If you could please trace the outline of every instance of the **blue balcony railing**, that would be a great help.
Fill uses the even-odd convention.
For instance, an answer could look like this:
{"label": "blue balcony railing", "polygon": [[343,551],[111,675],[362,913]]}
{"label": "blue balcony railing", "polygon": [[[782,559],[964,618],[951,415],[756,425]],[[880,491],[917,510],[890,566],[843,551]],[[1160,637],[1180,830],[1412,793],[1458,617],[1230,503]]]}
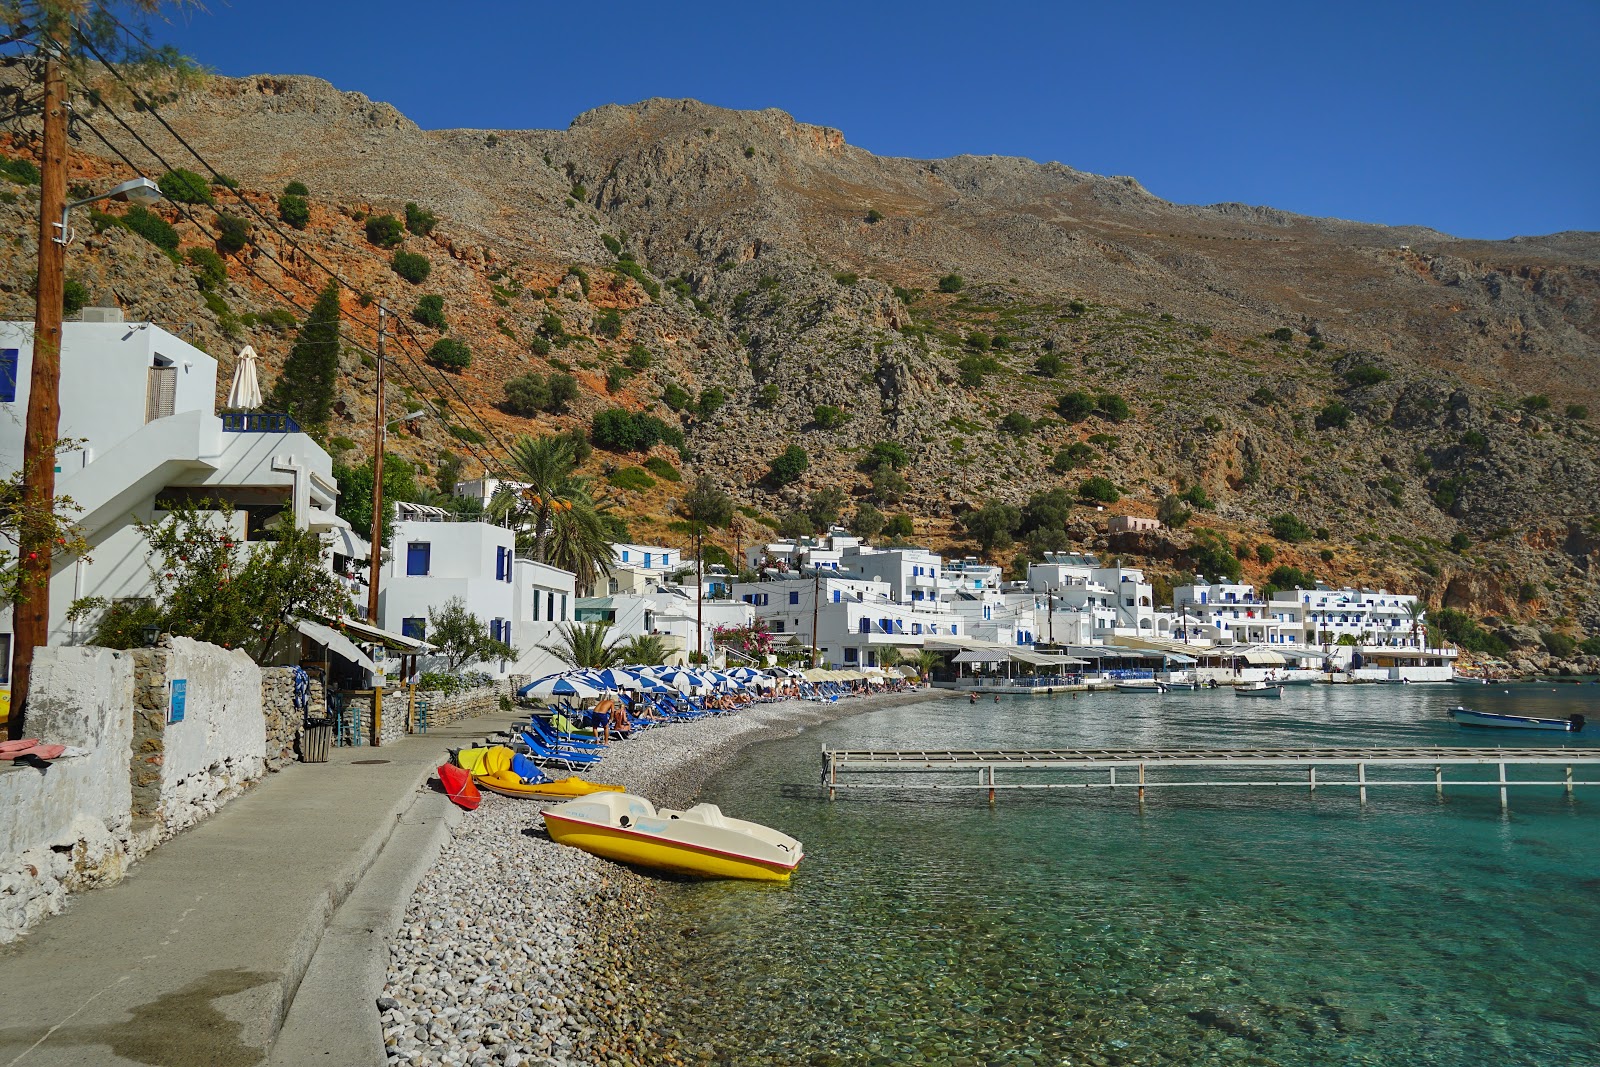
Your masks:
{"label": "blue balcony railing", "polygon": [[290,415],[281,413],[235,412],[221,415],[224,432],[247,433],[299,433],[302,429]]}

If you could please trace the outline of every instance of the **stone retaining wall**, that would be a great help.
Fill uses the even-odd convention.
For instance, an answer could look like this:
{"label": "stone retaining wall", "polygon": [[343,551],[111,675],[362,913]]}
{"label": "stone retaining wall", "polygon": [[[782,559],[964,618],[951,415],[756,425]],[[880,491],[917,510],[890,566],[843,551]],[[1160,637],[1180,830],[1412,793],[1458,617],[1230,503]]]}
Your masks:
{"label": "stone retaining wall", "polygon": [[448,725],[461,720],[499,711],[501,697],[511,699],[519,687],[528,680],[520,676],[513,677],[472,689],[450,694],[433,691],[417,691],[416,696],[419,705],[426,700],[429,705],[429,728]]}
{"label": "stone retaining wall", "polygon": [[266,737],[266,766],[268,771],[276,771],[297,760],[297,744],[304,717],[321,718],[327,713],[323,682],[314,673],[310,678],[309,708],[304,715],[293,705],[293,667],[262,668],[262,697]]}

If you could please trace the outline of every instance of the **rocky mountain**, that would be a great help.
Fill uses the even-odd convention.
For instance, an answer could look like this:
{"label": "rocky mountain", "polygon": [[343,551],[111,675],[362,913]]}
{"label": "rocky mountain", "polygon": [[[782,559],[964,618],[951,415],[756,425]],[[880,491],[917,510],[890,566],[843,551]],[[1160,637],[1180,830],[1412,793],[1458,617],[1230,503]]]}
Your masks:
{"label": "rocky mountain", "polygon": [[[748,544],[827,486],[912,519],[919,539],[971,553],[958,519],[991,500],[1018,505],[1052,488],[1076,502],[1088,477],[1109,479],[1117,500],[1028,509],[1016,544],[995,556],[1071,543],[1140,559],[1158,576],[1190,572],[1230,550],[1258,583],[1286,564],[1334,581],[1407,588],[1484,618],[1524,648],[1600,632],[1600,366],[1600,234],[1572,233],[1489,242],[1231,204],[1186,207],[1153,197],[1135,181],[1014,158],[969,156],[931,161],[877,157],[779,111],[737,112],[677,99],[595,108],[561,131],[422,130],[393,108],[307,77],[256,76],[167,93],[158,115],[237,187],[214,187],[215,207],[161,205],[185,249],[214,246],[219,211],[245,220],[249,243],[225,257],[227,281],[203,291],[192,269],[118,225],[80,237],[70,268],[93,296],[180,328],[223,361],[250,342],[274,373],[293,338],[284,307],[300,318],[332,270],[347,281],[347,334],[370,347],[378,298],[405,319],[389,401],[439,415],[411,422],[396,446],[430,469],[447,450],[489,467],[515,436],[583,426],[605,407],[651,412],[686,435],[684,450],[592,456],[639,536],[683,540],[670,526],[685,477],[710,474],[744,505],[736,535]],[[102,85],[80,84],[74,181],[127,174],[95,130],[148,174],[201,166],[153,115]],[[32,191],[20,186],[0,208],[3,313],[30,315]],[[373,361],[354,346],[346,352],[331,442],[358,461],[370,443]],[[531,372],[574,374],[580,393],[565,412],[523,419],[504,408],[506,380]],[[418,285],[402,279],[365,224],[410,203],[438,219],[399,245],[432,268]],[[1107,540],[1101,511],[1154,514],[1162,498],[1182,493],[1195,513],[1186,527],[1153,537]],[[444,335],[469,344],[472,363],[456,373],[427,365],[423,352]],[[278,224],[278,194],[290,180],[310,187],[305,229]],[[790,445],[807,453],[805,474],[780,489],[765,478],[770,461]],[[910,459],[897,477],[869,474],[877,442],[897,443]],[[440,296],[448,332],[409,318],[419,296]],[[34,150],[27,127],[13,123],[4,153],[25,158]]]}

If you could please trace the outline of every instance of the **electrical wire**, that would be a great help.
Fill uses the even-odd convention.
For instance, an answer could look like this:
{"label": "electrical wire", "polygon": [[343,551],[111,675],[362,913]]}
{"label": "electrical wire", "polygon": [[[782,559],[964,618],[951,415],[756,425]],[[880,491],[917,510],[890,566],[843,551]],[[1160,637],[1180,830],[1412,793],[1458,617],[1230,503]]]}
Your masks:
{"label": "electrical wire", "polygon": [[[209,161],[169,124],[156,108],[150,105],[114,64],[107,59],[87,36],[75,31],[80,41],[162,128],[216,179],[224,177]],[[219,181],[242,204],[288,245],[344,288],[359,296],[365,293],[348,281],[283,230],[278,223],[260,210],[239,190]],[[439,376],[449,390],[505,456],[509,457],[510,449],[491,425],[487,423],[445,373],[441,371]],[[403,321],[398,320],[407,337],[426,358],[421,342]],[[126,25],[113,19],[129,35],[139,39]],[[160,160],[159,156],[140,138],[140,142]],[[363,322],[359,315],[351,314],[352,321]],[[364,322],[370,330],[374,328],[370,322]],[[172,169],[165,161],[161,160],[163,166]]]}
{"label": "electrical wire", "polygon": [[[239,260],[245,269],[282,301],[305,316],[311,310],[262,274],[248,260]],[[104,135],[86,115],[75,112],[73,117],[84,125],[115,155],[136,174],[147,178],[142,169]],[[389,363],[415,392],[431,393],[442,400],[444,396],[435,390],[420,387],[404,361],[394,360]],[[110,108],[103,108],[163,166],[171,169],[163,158]],[[462,441],[463,447],[473,459],[485,465],[486,469],[497,469],[492,452],[478,452],[471,441]],[[185,219],[203,228],[204,224],[184,205],[174,202],[173,206]],[[348,342],[360,351],[376,357],[376,350],[352,338]]]}

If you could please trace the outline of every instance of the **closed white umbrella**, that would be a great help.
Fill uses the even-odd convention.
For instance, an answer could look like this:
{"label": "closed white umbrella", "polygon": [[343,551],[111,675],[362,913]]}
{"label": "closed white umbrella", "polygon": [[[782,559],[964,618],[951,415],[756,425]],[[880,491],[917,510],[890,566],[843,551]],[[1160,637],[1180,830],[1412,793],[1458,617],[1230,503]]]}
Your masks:
{"label": "closed white umbrella", "polygon": [[263,406],[263,398],[258,379],[256,364],[256,354],[251,346],[245,346],[239,355],[226,405],[230,409],[256,410]]}

